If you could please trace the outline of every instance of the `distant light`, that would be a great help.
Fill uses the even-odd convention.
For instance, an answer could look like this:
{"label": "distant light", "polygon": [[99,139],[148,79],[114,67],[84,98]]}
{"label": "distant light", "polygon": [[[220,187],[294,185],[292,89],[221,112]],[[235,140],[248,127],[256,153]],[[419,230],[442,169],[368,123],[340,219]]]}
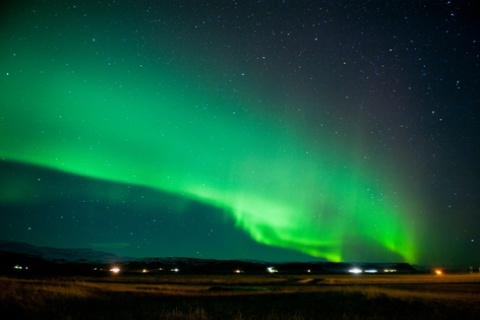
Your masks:
{"label": "distant light", "polygon": [[234,269],[234,273],[241,274],[239,273],[244,273],[244,271],[240,269],[236,269],[235,271]]}
{"label": "distant light", "polygon": [[179,272],[179,269],[177,268],[172,268],[171,271],[174,272]]}
{"label": "distant light", "polygon": [[376,269],[368,269],[363,272],[367,273],[376,273],[379,271]]}
{"label": "distant light", "polygon": [[19,270],[23,269],[23,267],[19,265],[15,265],[14,268],[15,269]]}
{"label": "distant light", "polygon": [[116,267],[114,267],[110,269],[110,271],[116,274],[120,272],[120,268]]}
{"label": "distant light", "polygon": [[309,269],[308,268],[307,273],[311,273],[311,269]]}
{"label": "distant light", "polygon": [[362,272],[362,270],[358,268],[353,268],[347,271],[350,273],[357,274],[363,273]]}
{"label": "distant light", "polygon": [[386,273],[393,273],[398,271],[395,269],[384,269],[383,272]]}
{"label": "distant light", "polygon": [[443,271],[440,269],[436,269],[435,272],[436,275],[443,275]]}
{"label": "distant light", "polygon": [[142,272],[143,273],[147,273],[149,271],[147,269],[143,269]]}
{"label": "distant light", "polygon": [[270,273],[277,273],[278,271],[278,270],[274,268],[276,267],[267,267],[267,271]]}

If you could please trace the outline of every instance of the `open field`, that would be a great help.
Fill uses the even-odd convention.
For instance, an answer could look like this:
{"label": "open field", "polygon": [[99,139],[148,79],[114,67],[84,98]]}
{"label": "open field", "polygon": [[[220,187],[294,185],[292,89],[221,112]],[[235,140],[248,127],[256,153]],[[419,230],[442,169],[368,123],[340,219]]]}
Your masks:
{"label": "open field", "polygon": [[0,312],[2,319],[291,319],[477,319],[480,312],[480,274],[472,274],[435,276],[431,275],[218,275],[178,275],[115,275],[103,277],[40,277],[24,278],[0,277]]}

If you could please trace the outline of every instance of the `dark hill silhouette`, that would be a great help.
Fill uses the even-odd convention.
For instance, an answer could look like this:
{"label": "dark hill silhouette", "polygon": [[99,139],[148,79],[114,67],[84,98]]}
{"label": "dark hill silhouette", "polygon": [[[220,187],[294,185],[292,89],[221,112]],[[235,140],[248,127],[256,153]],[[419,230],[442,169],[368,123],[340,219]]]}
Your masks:
{"label": "dark hill silhouette", "polygon": [[276,262],[241,260],[228,260],[202,259],[183,257],[145,258],[136,258],[120,257],[109,253],[86,249],[73,249],[42,247],[37,247],[26,243],[16,242],[0,241],[0,270],[4,273],[34,273],[65,274],[104,273],[109,271],[114,266],[118,266],[123,272],[134,273],[141,273],[147,271],[151,273],[211,274],[248,273],[252,274],[267,273],[302,274],[325,274],[348,273],[355,268],[364,272],[387,273],[418,273],[417,269],[406,263],[343,263],[321,262]]}

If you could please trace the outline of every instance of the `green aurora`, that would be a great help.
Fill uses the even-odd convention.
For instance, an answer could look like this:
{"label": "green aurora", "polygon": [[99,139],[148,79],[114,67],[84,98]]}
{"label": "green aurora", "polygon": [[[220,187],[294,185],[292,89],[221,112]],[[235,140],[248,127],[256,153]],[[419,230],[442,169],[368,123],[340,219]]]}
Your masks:
{"label": "green aurora", "polygon": [[[347,142],[337,138],[312,141],[308,137],[308,132],[293,121],[280,121],[272,114],[262,111],[259,105],[267,105],[267,109],[275,109],[275,101],[256,91],[232,92],[229,86],[200,81],[184,65],[149,63],[123,47],[119,39],[93,38],[67,29],[64,36],[47,35],[45,31],[24,31],[30,42],[21,42],[19,36],[1,40],[0,86],[2,93],[2,113],[0,119],[0,157],[5,160],[33,164],[83,176],[158,189],[191,198],[220,208],[235,219],[236,225],[260,243],[294,250],[333,261],[349,260],[356,247],[381,247],[384,252],[414,263],[418,256],[414,249],[415,231],[408,222],[414,206],[384,183],[390,175],[356,159]],[[21,202],[24,195],[18,194],[2,201]],[[221,75],[220,67],[214,65],[212,75]],[[156,56],[168,49],[157,48]]]}

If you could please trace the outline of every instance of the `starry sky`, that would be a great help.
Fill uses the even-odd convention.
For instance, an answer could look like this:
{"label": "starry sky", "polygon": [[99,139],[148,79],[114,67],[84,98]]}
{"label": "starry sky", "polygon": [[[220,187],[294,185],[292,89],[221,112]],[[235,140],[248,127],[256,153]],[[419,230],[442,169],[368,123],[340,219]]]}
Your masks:
{"label": "starry sky", "polygon": [[480,128],[480,30],[474,4],[464,1],[51,1],[2,1],[0,11],[0,239],[61,248],[85,247],[132,257],[184,256],[197,258],[321,261],[406,262],[418,264],[466,265],[480,264]]}

